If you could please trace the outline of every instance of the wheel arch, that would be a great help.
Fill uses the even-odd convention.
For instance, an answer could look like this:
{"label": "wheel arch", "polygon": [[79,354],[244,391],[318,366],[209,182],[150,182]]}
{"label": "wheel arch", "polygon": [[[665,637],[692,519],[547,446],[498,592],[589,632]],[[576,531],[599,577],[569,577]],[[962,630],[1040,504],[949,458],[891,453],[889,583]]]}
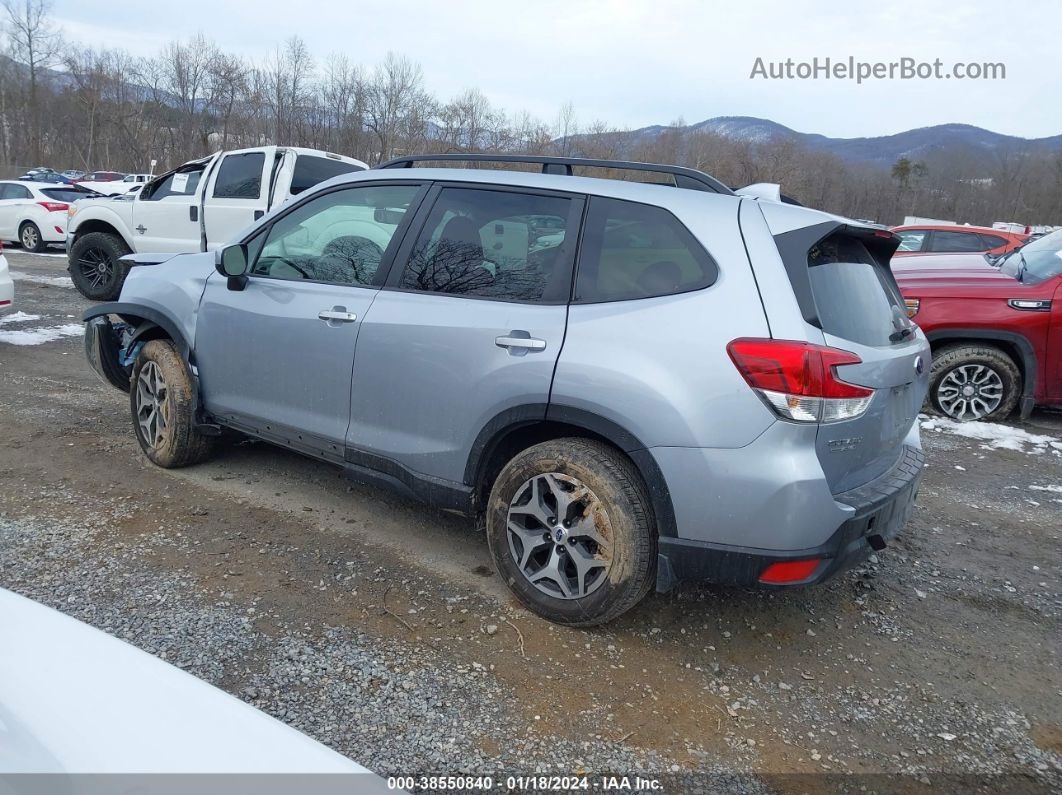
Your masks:
{"label": "wheel arch", "polygon": [[659,535],[672,537],[677,535],[676,522],[669,489],[662,473],[651,453],[637,437],[615,422],[585,409],[554,404],[529,404],[508,409],[498,414],[481,430],[472,447],[465,467],[464,482],[472,488],[476,508],[482,509],[491,483],[504,464],[520,451],[540,442],[570,436],[596,439],[611,446],[631,460],[646,486]]}
{"label": "wheel arch", "polygon": [[131,242],[130,237],[119,225],[107,219],[95,217],[80,221],[73,233],[73,238],[71,245],[85,235],[96,232],[115,235],[121,239],[130,250],[135,250]]}
{"label": "wheel arch", "polygon": [[941,348],[952,343],[983,343],[997,348],[1012,358],[1022,375],[1022,394],[1019,401],[1020,416],[1024,420],[1030,415],[1036,403],[1035,394],[1038,372],[1038,364],[1035,351],[1030,341],[1019,333],[1000,330],[956,327],[935,329],[926,334],[934,354]]}
{"label": "wheel arch", "polygon": [[170,339],[177,347],[179,352],[187,363],[192,363],[192,348],[175,321],[157,308],[130,302],[106,302],[93,307],[84,312],[82,318],[86,322],[96,317],[115,315],[134,328],[131,336],[134,341],[147,341],[153,339]]}

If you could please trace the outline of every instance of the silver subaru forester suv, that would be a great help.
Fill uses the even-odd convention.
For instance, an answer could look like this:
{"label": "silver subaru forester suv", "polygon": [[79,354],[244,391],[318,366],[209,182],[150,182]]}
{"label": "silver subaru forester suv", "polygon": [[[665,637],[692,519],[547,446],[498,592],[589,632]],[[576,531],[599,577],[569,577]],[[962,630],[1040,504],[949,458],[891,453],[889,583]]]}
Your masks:
{"label": "silver subaru forester suv", "polygon": [[[736,193],[704,173],[671,166],[524,156],[424,155],[332,179],[252,223],[232,246],[194,254],[138,255],[119,299],[85,313],[87,357],[104,380],[129,393],[133,429],[145,454],[160,467],[179,467],[203,460],[224,431],[240,432],[333,463],[361,481],[391,487],[438,508],[460,510],[482,522],[497,571],[520,601],[541,616],[570,626],[604,623],[634,606],[653,588],[664,592],[685,579],[780,587],[818,583],[891,540],[910,514],[923,464],[916,417],[927,388],[928,342],[907,317],[888,262],[899,241],[888,231],[781,201],[762,186]],[[590,167],[650,175],[670,184],[575,176]],[[504,162],[511,169],[411,167],[449,160]]]}

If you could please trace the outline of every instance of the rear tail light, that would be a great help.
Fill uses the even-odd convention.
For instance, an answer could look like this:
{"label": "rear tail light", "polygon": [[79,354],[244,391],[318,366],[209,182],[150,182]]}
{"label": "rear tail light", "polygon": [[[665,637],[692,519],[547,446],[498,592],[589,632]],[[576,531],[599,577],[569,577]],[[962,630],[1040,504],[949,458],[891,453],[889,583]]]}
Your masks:
{"label": "rear tail light", "polygon": [[920,300],[917,298],[906,298],[904,302],[906,314],[909,318],[914,316],[919,311],[920,305]]}
{"label": "rear tail light", "polygon": [[861,363],[861,358],[848,351],[796,341],[743,338],[732,341],[728,346],[728,353],[747,382],[781,418],[797,422],[828,423],[854,419],[866,412],[875,390],[845,382],[837,376],[836,366]]}
{"label": "rear tail light", "polygon": [[37,202],[49,212],[67,212],[69,208],[68,203],[46,201]]}
{"label": "rear tail light", "polygon": [[806,560],[778,562],[770,565],[760,575],[758,582],[768,584],[778,584],[797,583],[808,579],[815,571],[821,562],[820,558]]}

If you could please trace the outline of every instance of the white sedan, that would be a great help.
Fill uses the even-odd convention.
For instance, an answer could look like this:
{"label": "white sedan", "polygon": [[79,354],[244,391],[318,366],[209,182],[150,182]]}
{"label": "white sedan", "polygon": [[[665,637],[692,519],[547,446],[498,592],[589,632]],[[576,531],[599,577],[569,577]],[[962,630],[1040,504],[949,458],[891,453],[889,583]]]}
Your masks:
{"label": "white sedan", "polygon": [[[382,792],[386,784],[363,767],[249,705],[151,655],[47,607],[0,588],[0,638],[4,638],[0,662],[0,792],[21,791],[4,788],[4,774],[93,773],[331,774],[340,776],[344,792]],[[139,786],[113,787],[113,791],[155,792],[149,784],[163,785],[163,780],[136,780]],[[90,791],[67,783],[55,791]],[[311,777],[300,781],[306,792],[314,792]],[[230,791],[252,791],[233,786]]]}
{"label": "white sedan", "polygon": [[0,247],[0,313],[11,308],[14,297],[14,284],[10,274],[7,261],[2,252],[2,247]]}
{"label": "white sedan", "polygon": [[79,186],[23,181],[0,181],[0,241],[12,241],[21,244],[25,250],[36,253],[41,252],[51,243],[65,243],[69,205],[80,199],[97,196],[96,192]]}

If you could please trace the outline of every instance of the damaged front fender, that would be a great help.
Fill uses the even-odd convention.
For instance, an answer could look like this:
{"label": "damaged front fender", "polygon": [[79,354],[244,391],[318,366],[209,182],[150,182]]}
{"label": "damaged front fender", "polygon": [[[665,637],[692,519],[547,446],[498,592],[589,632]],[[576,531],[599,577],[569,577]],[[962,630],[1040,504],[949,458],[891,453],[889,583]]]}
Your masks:
{"label": "damaged front fender", "polygon": [[112,323],[107,316],[98,316],[86,320],[84,340],[86,357],[93,370],[102,381],[124,392],[130,391],[131,366],[123,366],[123,352],[122,335],[126,328],[122,323]]}

